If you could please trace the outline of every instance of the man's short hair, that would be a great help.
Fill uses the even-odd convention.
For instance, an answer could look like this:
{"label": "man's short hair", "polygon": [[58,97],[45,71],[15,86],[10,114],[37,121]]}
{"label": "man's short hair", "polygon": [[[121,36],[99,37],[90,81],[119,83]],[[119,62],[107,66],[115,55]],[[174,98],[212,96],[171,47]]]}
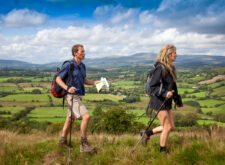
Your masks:
{"label": "man's short hair", "polygon": [[77,44],[73,46],[72,49],[72,54],[74,57],[74,53],[78,52],[78,48],[81,47],[83,47],[83,45],[79,44]]}

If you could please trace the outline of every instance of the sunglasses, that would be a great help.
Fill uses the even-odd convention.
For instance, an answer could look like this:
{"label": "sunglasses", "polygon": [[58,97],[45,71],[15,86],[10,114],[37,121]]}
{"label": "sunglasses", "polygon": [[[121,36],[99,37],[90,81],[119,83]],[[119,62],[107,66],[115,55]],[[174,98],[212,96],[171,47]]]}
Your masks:
{"label": "sunglasses", "polygon": [[167,54],[168,49],[172,48],[173,47],[175,46],[173,45],[167,45],[166,52]]}

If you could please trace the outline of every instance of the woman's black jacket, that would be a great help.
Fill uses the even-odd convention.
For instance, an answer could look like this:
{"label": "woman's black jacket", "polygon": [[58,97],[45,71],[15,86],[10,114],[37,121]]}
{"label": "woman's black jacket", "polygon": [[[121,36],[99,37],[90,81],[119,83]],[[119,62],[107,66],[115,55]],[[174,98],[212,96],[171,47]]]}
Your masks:
{"label": "woman's black jacket", "polygon": [[175,106],[183,106],[181,97],[178,94],[176,83],[171,75],[164,65],[158,62],[155,65],[155,69],[151,77],[150,86],[150,93],[151,97],[150,104],[150,108],[154,109],[155,110],[159,110],[159,109],[166,97],[167,93],[168,92],[174,90],[173,97],[167,100],[163,106],[162,106],[161,110],[170,110],[172,107],[172,100],[174,100],[175,104]]}

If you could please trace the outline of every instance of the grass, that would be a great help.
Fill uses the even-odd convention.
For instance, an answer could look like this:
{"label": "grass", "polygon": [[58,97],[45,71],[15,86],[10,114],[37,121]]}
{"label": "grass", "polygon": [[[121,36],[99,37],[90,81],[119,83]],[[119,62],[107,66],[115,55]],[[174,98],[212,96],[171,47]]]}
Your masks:
{"label": "grass", "polygon": [[[225,133],[224,128],[216,127],[210,127],[209,129],[195,128],[191,128],[180,131],[176,131],[171,133],[169,138],[167,147],[170,152],[170,156],[166,156],[165,154],[159,152],[159,135],[152,136],[146,148],[139,145],[133,154],[130,153],[140,137],[139,135],[128,134],[118,135],[111,135],[102,133],[90,135],[88,137],[90,143],[97,148],[97,153],[89,154],[81,153],[79,152],[80,142],[80,133],[74,131],[72,134],[72,142],[73,148],[71,151],[71,160],[70,164],[95,165],[141,165],[145,164],[162,165],[172,165],[177,164],[182,165],[205,164],[224,164],[225,160]],[[28,164],[33,164],[37,165],[42,164],[48,165],[53,164],[69,164],[68,155],[68,149],[59,148],[58,144],[59,134],[48,134],[44,132],[34,132],[30,134],[24,134],[22,135],[3,130],[0,133],[0,141],[1,145],[0,152],[0,161],[2,165],[10,165],[15,164],[19,165]]]}

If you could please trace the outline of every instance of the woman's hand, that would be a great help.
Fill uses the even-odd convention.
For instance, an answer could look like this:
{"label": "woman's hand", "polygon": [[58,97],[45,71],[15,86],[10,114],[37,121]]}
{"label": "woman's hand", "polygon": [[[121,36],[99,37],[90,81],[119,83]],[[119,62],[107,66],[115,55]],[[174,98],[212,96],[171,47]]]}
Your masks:
{"label": "woman's hand", "polygon": [[166,99],[168,99],[172,97],[174,92],[174,90],[167,92]]}

